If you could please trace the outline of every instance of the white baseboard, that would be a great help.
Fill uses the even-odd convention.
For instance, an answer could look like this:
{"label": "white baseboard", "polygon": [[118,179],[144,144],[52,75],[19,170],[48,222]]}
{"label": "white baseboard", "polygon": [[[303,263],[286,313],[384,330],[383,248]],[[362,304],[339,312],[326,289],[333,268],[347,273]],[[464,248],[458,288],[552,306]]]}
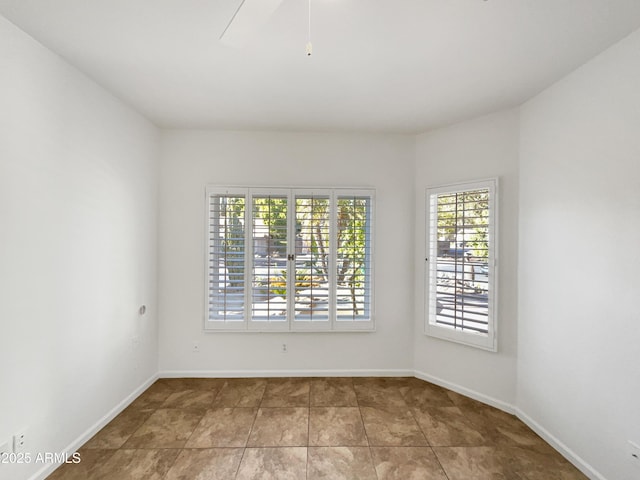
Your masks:
{"label": "white baseboard", "polygon": [[520,409],[516,408],[515,415],[521,420],[577,468],[591,480],[608,480],[597,471],[566,445]]}
{"label": "white baseboard", "polygon": [[[158,379],[158,375],[154,374],[104,416],[77,438],[62,451],[70,456],[80,448],[85,443],[112,420],[128,406],[143,392],[154,382]],[[47,464],[37,472],[31,476],[29,480],[43,480],[61,465],[54,463],[52,464]]]}
{"label": "white baseboard", "polygon": [[440,386],[494,407],[511,414],[514,414],[516,410],[513,405],[498,399],[489,396],[454,383],[446,381],[440,378],[418,371],[414,372],[415,377]]}
{"label": "white baseboard", "polygon": [[167,370],[158,372],[159,378],[249,378],[272,377],[362,377],[373,376],[380,377],[407,376],[414,377],[414,371],[401,369],[379,369],[337,370],[334,370]]}

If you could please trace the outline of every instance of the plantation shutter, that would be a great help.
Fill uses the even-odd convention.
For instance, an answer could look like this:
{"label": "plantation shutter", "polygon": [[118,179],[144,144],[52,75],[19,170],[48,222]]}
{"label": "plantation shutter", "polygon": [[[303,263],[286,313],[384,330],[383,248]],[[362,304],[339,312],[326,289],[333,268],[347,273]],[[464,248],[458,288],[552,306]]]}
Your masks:
{"label": "plantation shutter", "polygon": [[206,190],[207,227],[206,232],[206,291],[205,328],[210,330],[273,331],[373,330],[373,190],[306,188],[302,189],[239,187],[211,187]]}
{"label": "plantation shutter", "polygon": [[328,325],[330,319],[331,289],[331,227],[331,197],[330,192],[319,193],[314,191],[309,193],[296,193],[295,198],[295,254],[294,317],[296,322],[324,322]]}
{"label": "plantation shutter", "polygon": [[342,194],[338,193],[336,207],[337,223],[336,242],[337,246],[336,281],[336,322],[353,322],[370,321],[372,314],[371,310],[372,298],[372,241],[371,237],[372,227],[372,199],[371,194]]}
{"label": "plantation shutter", "polygon": [[494,322],[495,232],[495,182],[487,181],[428,190],[428,208],[429,221],[428,252],[429,279],[428,300],[428,333],[492,349],[494,345],[495,329]]}
{"label": "plantation shutter", "polygon": [[252,218],[253,264],[251,274],[251,321],[259,329],[277,328],[288,321],[288,308],[289,288],[288,284],[289,272],[288,232],[289,210],[289,190],[278,191],[273,189],[263,193],[255,188],[252,192]]}
{"label": "plantation shutter", "polygon": [[229,328],[237,328],[239,322],[244,322],[245,298],[245,273],[246,263],[245,252],[246,248],[245,238],[246,195],[242,193],[217,193],[212,191],[207,193],[208,203],[207,293],[208,301],[208,320],[222,324],[230,324]]}

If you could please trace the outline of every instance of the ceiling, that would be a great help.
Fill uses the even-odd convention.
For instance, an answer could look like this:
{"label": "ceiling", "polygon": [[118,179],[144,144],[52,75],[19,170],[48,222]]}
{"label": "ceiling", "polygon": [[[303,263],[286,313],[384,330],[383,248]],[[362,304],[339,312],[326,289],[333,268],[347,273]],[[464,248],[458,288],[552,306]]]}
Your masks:
{"label": "ceiling", "polygon": [[640,0],[312,0],[313,55],[307,58],[307,0],[285,0],[243,48],[226,47],[218,38],[242,0],[0,0],[1,14],[157,124],[162,127],[355,131],[415,133],[522,103],[603,50],[640,27]]}

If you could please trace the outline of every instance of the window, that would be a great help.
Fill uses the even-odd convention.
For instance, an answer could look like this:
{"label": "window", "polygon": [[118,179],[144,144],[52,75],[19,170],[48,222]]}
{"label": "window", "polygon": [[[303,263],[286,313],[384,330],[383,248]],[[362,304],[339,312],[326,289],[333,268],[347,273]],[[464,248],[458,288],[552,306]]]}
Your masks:
{"label": "window", "polygon": [[206,191],[207,231],[206,319],[204,328],[214,330],[255,331],[310,331],[373,330],[373,271],[372,256],[373,190],[333,189],[235,188],[208,187]]}
{"label": "window", "polygon": [[496,280],[497,179],[427,189],[427,256],[426,333],[429,335],[496,351],[496,294],[495,290]]}

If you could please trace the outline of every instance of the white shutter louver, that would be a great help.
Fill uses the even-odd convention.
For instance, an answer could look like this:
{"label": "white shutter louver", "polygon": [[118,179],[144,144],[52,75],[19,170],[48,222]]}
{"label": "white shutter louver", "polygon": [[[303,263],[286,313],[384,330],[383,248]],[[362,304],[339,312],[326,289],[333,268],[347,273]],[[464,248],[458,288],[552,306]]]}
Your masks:
{"label": "white shutter louver", "polygon": [[245,286],[245,196],[241,194],[219,194],[213,193],[208,195],[208,266],[207,270],[208,320],[218,322],[244,322]]}
{"label": "white shutter louver", "polygon": [[329,195],[302,195],[295,196],[296,209],[295,266],[295,321],[328,321],[330,312],[330,257],[331,249],[330,234],[331,212]]}
{"label": "white shutter louver", "polygon": [[288,299],[288,205],[289,201],[287,194],[268,194],[264,195],[257,193],[252,196],[252,235],[254,248],[253,267],[251,277],[252,300],[251,305],[251,321],[256,322],[283,322],[287,321]]}
{"label": "white shutter louver", "polygon": [[337,195],[337,258],[336,273],[337,291],[336,320],[340,322],[345,321],[367,321],[371,319],[372,276],[371,261],[372,251],[371,232],[372,216],[370,195],[360,195],[349,196]]}

